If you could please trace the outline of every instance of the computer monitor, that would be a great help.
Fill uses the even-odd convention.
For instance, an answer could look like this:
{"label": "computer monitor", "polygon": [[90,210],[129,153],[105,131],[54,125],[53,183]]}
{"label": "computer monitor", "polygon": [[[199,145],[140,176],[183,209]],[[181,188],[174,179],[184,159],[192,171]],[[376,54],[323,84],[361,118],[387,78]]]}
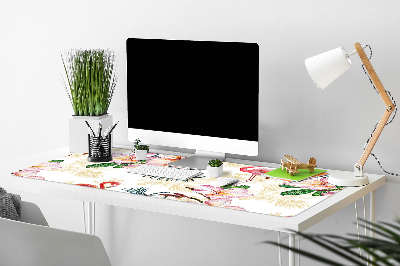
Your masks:
{"label": "computer monitor", "polygon": [[187,167],[202,169],[206,168],[208,160],[216,158],[225,159],[225,153],[253,156],[258,155],[259,127],[259,48],[257,43],[202,41],[149,39],[128,38],[126,43],[127,61],[128,139],[132,142],[138,138],[145,144],[149,144],[190,149],[196,149],[195,155],[177,162],[176,165]]}

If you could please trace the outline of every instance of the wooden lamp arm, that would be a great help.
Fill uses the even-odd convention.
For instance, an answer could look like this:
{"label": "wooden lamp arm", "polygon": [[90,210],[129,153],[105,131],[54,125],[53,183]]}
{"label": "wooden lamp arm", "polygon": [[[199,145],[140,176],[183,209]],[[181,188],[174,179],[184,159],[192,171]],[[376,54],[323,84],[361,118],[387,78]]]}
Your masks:
{"label": "wooden lamp arm", "polygon": [[381,97],[386,106],[386,110],[368,143],[359,161],[355,167],[355,176],[362,176],[362,169],[375,144],[379,137],[391,114],[394,110],[394,105],[386,91],[383,86],[380,80],[368,58],[360,44],[361,43],[356,43],[355,46],[356,50],[360,57],[366,69]]}
{"label": "wooden lamp arm", "polygon": [[358,54],[368,72],[368,73],[372,80],[381,97],[385,104],[388,110],[394,111],[394,105],[383,86],[371,63],[368,58],[361,46],[360,43],[356,43],[355,46],[356,50]]}

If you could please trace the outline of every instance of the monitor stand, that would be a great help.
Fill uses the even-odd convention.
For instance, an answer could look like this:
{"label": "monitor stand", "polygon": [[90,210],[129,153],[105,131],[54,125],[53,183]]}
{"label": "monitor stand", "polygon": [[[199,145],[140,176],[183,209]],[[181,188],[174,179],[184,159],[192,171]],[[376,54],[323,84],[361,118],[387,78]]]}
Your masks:
{"label": "monitor stand", "polygon": [[195,154],[193,156],[177,161],[169,163],[169,165],[177,167],[188,167],[202,170],[207,169],[208,161],[214,159],[218,159],[222,161],[226,160],[225,159],[225,153],[202,151],[196,150]]}

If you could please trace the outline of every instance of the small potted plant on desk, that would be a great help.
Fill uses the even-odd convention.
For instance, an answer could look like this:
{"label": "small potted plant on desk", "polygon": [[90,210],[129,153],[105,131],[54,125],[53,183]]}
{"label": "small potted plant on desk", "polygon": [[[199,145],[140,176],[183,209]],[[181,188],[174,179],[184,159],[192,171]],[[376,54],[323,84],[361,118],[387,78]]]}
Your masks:
{"label": "small potted plant on desk", "polygon": [[137,138],[134,143],[135,151],[136,160],[146,160],[147,154],[147,153],[149,150],[149,146],[147,145],[140,145],[140,140],[141,139]]}
{"label": "small potted plant on desk", "polygon": [[217,159],[213,159],[208,162],[207,170],[210,177],[214,177],[216,178],[222,175],[223,169],[223,164],[221,160]]}

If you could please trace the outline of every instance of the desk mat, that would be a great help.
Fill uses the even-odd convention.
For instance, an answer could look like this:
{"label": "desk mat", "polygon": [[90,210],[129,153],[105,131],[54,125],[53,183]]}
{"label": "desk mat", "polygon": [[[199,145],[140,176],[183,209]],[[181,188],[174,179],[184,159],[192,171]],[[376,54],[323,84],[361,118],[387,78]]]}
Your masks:
{"label": "desk mat", "polygon": [[268,172],[275,169],[264,167],[224,162],[223,177],[237,177],[241,181],[235,184],[222,187],[211,185],[217,179],[207,176],[206,170],[198,177],[183,181],[127,173],[127,169],[134,168],[141,164],[162,165],[166,166],[169,162],[176,161],[186,157],[155,153],[148,153],[146,161],[137,161],[134,154],[131,150],[112,148],[113,161],[106,163],[92,163],[87,161],[88,153],[75,153],[11,173],[16,176],[90,187],[96,189],[105,189],[125,193],[162,198],[231,209],[285,217],[294,216],[345,188],[327,183],[328,173],[321,173],[299,182],[293,182],[289,180],[269,177]]}

